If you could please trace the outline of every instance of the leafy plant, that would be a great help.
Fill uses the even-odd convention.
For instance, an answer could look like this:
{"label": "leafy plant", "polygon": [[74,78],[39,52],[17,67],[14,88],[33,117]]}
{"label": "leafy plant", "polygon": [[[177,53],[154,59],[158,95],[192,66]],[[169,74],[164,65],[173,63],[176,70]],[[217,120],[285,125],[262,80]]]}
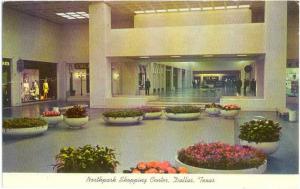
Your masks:
{"label": "leafy plant", "polygon": [[263,153],[251,147],[245,146],[236,145],[232,146],[227,144],[217,142],[215,143],[199,143],[180,150],[178,153],[178,158],[181,162],[191,166],[202,168],[210,169],[227,170],[237,170],[258,167],[263,164],[266,159],[266,155]]}
{"label": "leafy plant", "polygon": [[211,104],[207,104],[206,103],[205,108],[217,108],[222,109],[222,106],[218,104],[213,103]]}
{"label": "leafy plant", "polygon": [[86,109],[80,106],[76,105],[71,108],[67,109],[67,110],[64,115],[65,116],[68,118],[82,118],[87,116]]}
{"label": "leafy plant", "polygon": [[38,127],[43,126],[47,124],[48,123],[40,118],[14,118],[12,119],[3,120],[3,128],[7,129],[14,128],[27,128]]}
{"label": "leafy plant", "polygon": [[104,117],[110,117],[114,118],[123,117],[121,118],[128,117],[134,117],[143,116],[144,114],[144,112],[140,110],[136,109],[125,109],[121,110],[113,110],[105,112],[103,114]]}
{"label": "leafy plant", "polygon": [[139,109],[145,113],[149,113],[160,112],[163,110],[161,108],[151,107],[143,107]]}
{"label": "leafy plant", "polygon": [[260,142],[274,142],[279,141],[281,128],[278,122],[275,122],[271,120],[251,120],[250,122],[246,122],[242,125],[240,127],[240,133],[239,138],[246,141],[259,143]]}
{"label": "leafy plant", "polygon": [[170,174],[179,173],[186,173],[189,171],[184,167],[179,167],[177,168],[173,166],[167,161],[160,162],[158,161],[152,161],[148,162],[139,162],[136,166],[135,168],[130,168],[130,170],[124,170],[123,173],[157,173],[162,174],[166,173]]}
{"label": "leafy plant", "polygon": [[99,147],[98,145],[94,147],[90,145],[86,145],[78,148],[69,147],[65,147],[61,149],[59,154],[55,156],[56,162],[54,168],[57,172],[70,173],[114,173],[116,166],[120,163],[116,159],[114,150],[106,147]]}
{"label": "leafy plant", "polygon": [[166,110],[167,113],[172,113],[176,114],[181,113],[197,113],[201,111],[202,110],[198,107],[192,106],[176,106],[172,107],[167,107]]}

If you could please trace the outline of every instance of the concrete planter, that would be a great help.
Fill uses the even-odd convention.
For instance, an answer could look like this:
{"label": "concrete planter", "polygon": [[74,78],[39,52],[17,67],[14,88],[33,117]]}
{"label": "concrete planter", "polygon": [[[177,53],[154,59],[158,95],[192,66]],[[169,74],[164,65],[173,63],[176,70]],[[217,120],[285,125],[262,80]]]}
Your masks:
{"label": "concrete planter", "polygon": [[268,155],[273,153],[278,150],[279,145],[279,141],[273,142],[259,142],[261,143],[251,142],[240,139],[240,144],[243,145],[249,146],[257,149],[263,152]]}
{"label": "concrete planter", "polygon": [[149,112],[144,114],[144,119],[158,119],[162,116],[162,112],[161,111],[159,112]]}
{"label": "concrete planter", "polygon": [[48,123],[47,125],[35,127],[25,128],[3,128],[3,134],[6,136],[32,136],[41,134],[47,131],[48,127]]}
{"label": "concrete planter", "polygon": [[103,117],[104,121],[109,124],[136,124],[140,122],[143,118],[142,116],[137,116],[135,117],[115,117],[117,118],[111,117]]}
{"label": "concrete planter", "polygon": [[226,170],[210,169],[194,167],[186,164],[180,161],[176,154],[175,161],[175,165],[178,166],[184,167],[188,169],[188,173],[197,174],[218,174],[261,174],[265,172],[267,167],[267,160],[260,166],[257,168],[252,168],[236,170]]}
{"label": "concrete planter", "polygon": [[225,118],[233,118],[238,115],[240,110],[221,110],[220,113],[221,111],[221,116],[223,116]]}
{"label": "concrete planter", "polygon": [[206,107],[205,112],[209,114],[209,115],[216,116],[220,114],[220,109],[218,108],[207,108]]}
{"label": "concrete planter", "polygon": [[59,115],[61,116],[41,116],[42,119],[46,121],[49,125],[55,125],[59,123],[59,122],[63,120],[63,115]]}
{"label": "concrete planter", "polygon": [[191,120],[198,119],[200,116],[200,112],[196,113],[175,113],[177,114],[171,113],[166,113],[166,117],[169,119],[176,120]]}
{"label": "concrete planter", "polygon": [[87,124],[88,122],[89,117],[88,116],[81,118],[68,118],[64,116],[63,119],[66,124],[71,128],[82,128],[84,124],[85,126],[86,122]]}

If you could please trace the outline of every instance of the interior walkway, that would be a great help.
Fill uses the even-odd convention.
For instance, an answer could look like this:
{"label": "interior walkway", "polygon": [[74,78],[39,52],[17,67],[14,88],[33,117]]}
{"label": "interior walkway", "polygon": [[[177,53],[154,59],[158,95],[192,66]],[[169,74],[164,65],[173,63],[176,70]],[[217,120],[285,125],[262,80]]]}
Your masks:
{"label": "interior walkway", "polygon": [[[54,163],[54,156],[58,153],[60,148],[64,146],[81,146],[87,144],[98,145],[106,145],[116,149],[118,159],[121,164],[116,171],[121,171],[135,165],[138,161],[159,160],[168,160],[173,163],[177,150],[188,145],[202,141],[207,142],[219,141],[234,144],[238,144],[239,125],[244,122],[249,120],[258,115],[271,119],[279,121],[282,127],[283,127],[279,150],[268,158],[268,163],[267,174],[298,174],[298,148],[299,150],[298,137],[299,130],[298,122],[294,123],[285,121],[278,118],[274,112],[241,112],[240,116],[235,120],[228,120],[221,118],[212,118],[203,114],[201,119],[193,121],[171,121],[164,118],[160,120],[147,120],[140,124],[135,126],[109,126],[105,125],[101,115],[104,109],[89,109],[90,120],[85,129],[77,130],[68,129],[64,123],[60,123],[56,128],[51,128],[43,135],[30,138],[15,139],[9,138],[3,138],[3,172],[53,172],[51,165]],[[3,112],[8,117],[12,117],[27,116],[34,117],[39,115],[44,108],[60,105],[69,105],[69,104],[56,103],[32,105],[28,106],[12,108],[14,110]]]}

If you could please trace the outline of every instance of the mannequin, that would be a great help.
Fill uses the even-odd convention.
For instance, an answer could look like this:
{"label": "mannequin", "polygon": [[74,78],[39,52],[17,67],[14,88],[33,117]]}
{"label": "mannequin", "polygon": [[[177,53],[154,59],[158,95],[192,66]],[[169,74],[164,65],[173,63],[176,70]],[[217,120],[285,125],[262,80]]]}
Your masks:
{"label": "mannequin", "polygon": [[35,94],[35,99],[38,100],[39,100],[39,86],[36,80],[35,80],[34,84]]}
{"label": "mannequin", "polygon": [[47,80],[48,79],[45,79],[43,85],[44,99],[47,99],[48,92],[49,90],[49,86]]}
{"label": "mannequin", "polygon": [[25,79],[23,85],[24,97],[24,101],[28,101],[29,100],[30,92],[30,87],[27,79]]}

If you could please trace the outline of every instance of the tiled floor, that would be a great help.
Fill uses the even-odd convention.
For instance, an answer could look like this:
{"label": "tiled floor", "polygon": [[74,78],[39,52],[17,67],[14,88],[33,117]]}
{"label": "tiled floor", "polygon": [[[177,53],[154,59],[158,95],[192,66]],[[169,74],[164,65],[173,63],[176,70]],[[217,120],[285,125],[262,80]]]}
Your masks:
{"label": "tiled floor", "polygon": [[[253,116],[260,115],[270,119],[278,120],[283,128],[282,133],[279,150],[268,158],[268,167],[266,173],[273,174],[294,174],[298,173],[298,123],[293,123],[281,120],[277,118],[274,112],[241,112],[240,116],[235,120],[226,120],[222,118],[213,118],[203,115],[201,119],[193,121],[171,121],[164,118],[160,120],[149,120],[145,121],[141,124],[133,126],[109,126],[105,125],[101,117],[101,113],[104,109],[90,109],[89,114],[91,118],[85,129],[77,130],[68,129],[64,123],[60,123],[56,128],[51,128],[43,135],[31,138],[15,139],[3,138],[3,172],[53,172],[51,165],[54,163],[54,156],[58,153],[60,148],[64,146],[81,146],[87,144],[98,145],[106,145],[116,149],[118,159],[121,164],[117,170],[119,172],[132,166],[138,161],[157,160],[168,160],[174,163],[174,158],[176,151],[182,147],[201,141],[209,142],[216,141],[226,142],[231,144],[238,143],[238,139],[239,125],[245,121],[250,120]],[[35,105],[5,109],[3,112],[4,117],[34,116],[38,116],[45,108],[59,105],[60,106],[67,105],[59,102]]]}

